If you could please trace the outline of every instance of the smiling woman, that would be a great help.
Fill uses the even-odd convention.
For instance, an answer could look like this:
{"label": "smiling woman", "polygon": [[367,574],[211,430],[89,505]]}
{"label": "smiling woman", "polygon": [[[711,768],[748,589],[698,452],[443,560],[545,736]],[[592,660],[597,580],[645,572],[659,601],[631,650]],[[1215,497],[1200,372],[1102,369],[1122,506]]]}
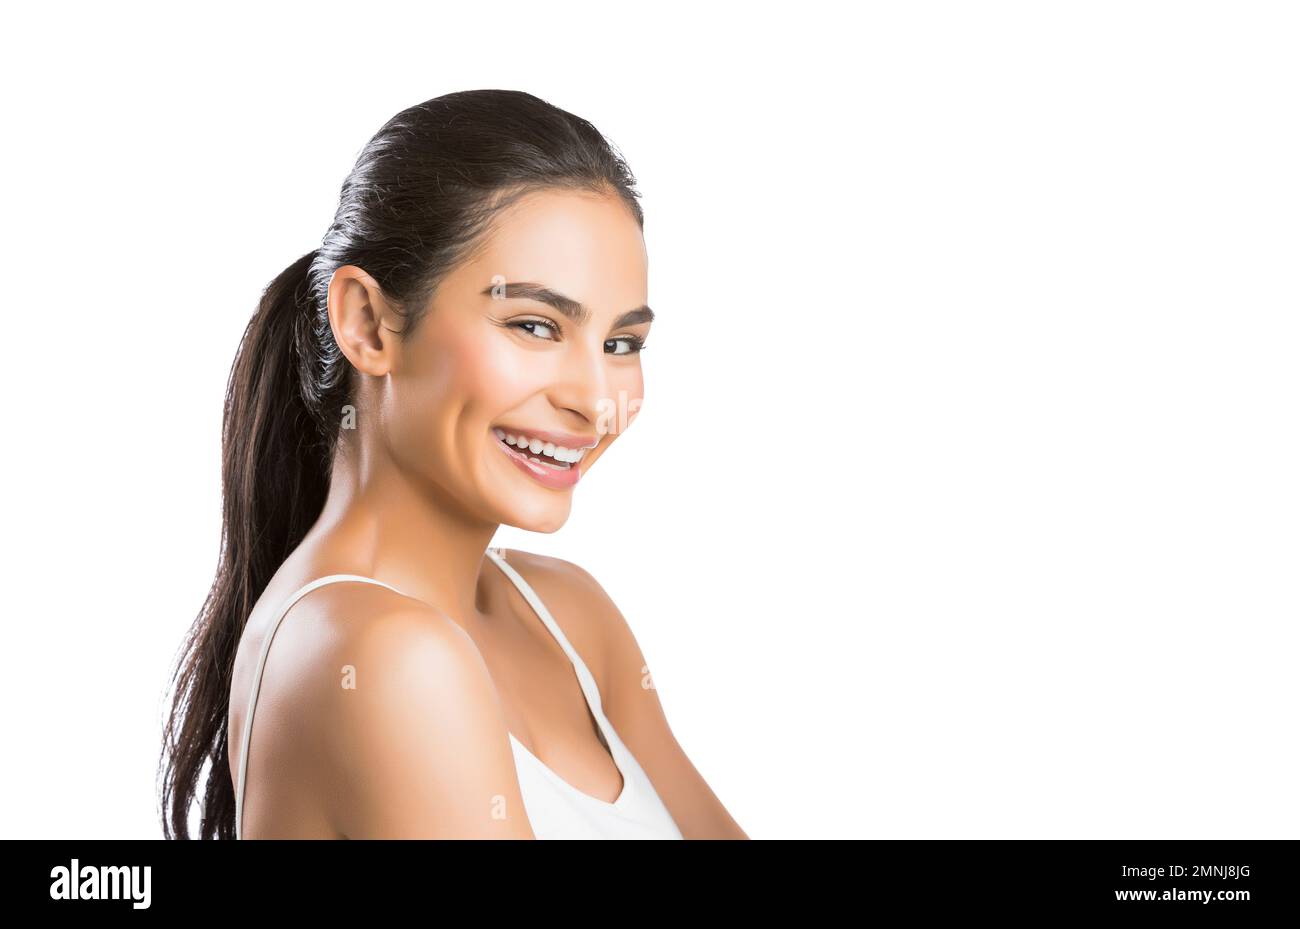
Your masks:
{"label": "smiling woman", "polygon": [[[610,403],[637,409],[644,391],[641,361],[651,326],[642,213],[627,164],[591,124],[524,92],[487,90],[448,94],[397,113],[367,144],[343,186],[334,221],[318,246],[271,281],[245,333],[228,382],[223,430],[223,537],[218,572],[178,667],[165,747],[164,832],[185,837],[190,806],[201,796],[201,837],[745,838],[673,737],[655,689],[642,687],[645,662],[622,615],[591,576],[567,561],[489,547],[500,524],[553,533],[568,521],[576,485],[632,420],[607,427]],[[217,762],[201,795],[198,780],[208,759]]]}

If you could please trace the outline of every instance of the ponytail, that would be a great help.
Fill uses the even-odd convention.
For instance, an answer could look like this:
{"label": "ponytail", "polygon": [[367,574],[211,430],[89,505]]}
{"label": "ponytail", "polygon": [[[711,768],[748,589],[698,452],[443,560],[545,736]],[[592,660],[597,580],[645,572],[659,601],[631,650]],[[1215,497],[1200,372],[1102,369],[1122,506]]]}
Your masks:
{"label": "ponytail", "polygon": [[188,838],[187,815],[206,761],[211,761],[199,831],[200,838],[234,838],[235,800],[229,769],[227,714],[236,650],[248,616],[275,571],[305,536],[324,506],[329,478],[326,443],[304,400],[300,377],[312,354],[303,352],[304,340],[311,338],[312,315],[309,310],[308,273],[317,253],[312,251],[288,267],[267,287],[241,341],[227,384],[222,429],[223,532],[216,577],[184,646],[185,659],[176,669],[173,711],[165,733],[172,757],[163,787],[164,833],[167,838]]}

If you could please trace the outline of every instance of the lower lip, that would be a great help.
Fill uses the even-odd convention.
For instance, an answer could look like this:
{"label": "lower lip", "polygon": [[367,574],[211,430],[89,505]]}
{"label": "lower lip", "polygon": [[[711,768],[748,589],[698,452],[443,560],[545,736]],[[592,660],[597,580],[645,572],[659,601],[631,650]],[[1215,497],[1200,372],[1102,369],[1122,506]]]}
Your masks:
{"label": "lower lip", "polygon": [[542,485],[552,489],[566,489],[575,485],[580,477],[580,462],[571,465],[568,469],[560,470],[533,462],[520,452],[510,448],[502,441],[492,436],[494,442],[510,459],[519,469]]}

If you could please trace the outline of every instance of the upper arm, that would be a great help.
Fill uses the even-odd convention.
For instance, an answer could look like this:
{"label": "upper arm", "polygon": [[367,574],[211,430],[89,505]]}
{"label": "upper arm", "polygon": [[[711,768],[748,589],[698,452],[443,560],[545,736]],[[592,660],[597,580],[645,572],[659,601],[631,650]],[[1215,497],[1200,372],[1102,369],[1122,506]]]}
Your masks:
{"label": "upper arm", "polygon": [[609,595],[589,572],[565,560],[550,559],[565,578],[566,600],[586,614],[586,619],[600,629],[602,702],[606,716],[643,767],[685,838],[748,838],[722,804],[676,740],[664,712],[645,657],[627,621]]}
{"label": "upper arm", "polygon": [[347,626],[334,649],[341,685],[328,700],[325,754],[333,772],[330,814],[340,832],[350,838],[534,838],[523,804],[506,723],[488,670],[471,638],[453,622],[427,607],[391,607]]}

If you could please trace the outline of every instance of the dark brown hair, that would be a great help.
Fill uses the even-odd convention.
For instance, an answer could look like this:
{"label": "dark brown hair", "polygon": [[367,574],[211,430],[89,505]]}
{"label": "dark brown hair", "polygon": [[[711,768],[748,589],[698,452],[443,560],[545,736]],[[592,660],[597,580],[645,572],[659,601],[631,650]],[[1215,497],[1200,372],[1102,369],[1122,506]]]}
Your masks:
{"label": "dark brown hair", "polygon": [[171,713],[164,730],[161,802],[163,830],[166,838],[190,838],[187,820],[209,763],[201,801],[198,838],[234,838],[235,803],[228,753],[228,714],[233,666],[244,624],[273,574],[304,537],[324,507],[340,422],[352,390],[352,369],[335,342],[327,313],[328,286],[336,268],[354,264],[367,272],[407,321],[402,336],[408,336],[442,279],[480,244],[493,218],[524,194],[551,187],[621,195],[640,226],[644,221],[632,175],[622,157],[589,122],[519,90],[476,90],[447,94],[409,108],[392,117],[364,147],[342,187],[333,222],[318,248],[294,261],[267,286],[240,343],[226,388],[222,434],[223,529],[215,580],[186,637],[172,679]]}

